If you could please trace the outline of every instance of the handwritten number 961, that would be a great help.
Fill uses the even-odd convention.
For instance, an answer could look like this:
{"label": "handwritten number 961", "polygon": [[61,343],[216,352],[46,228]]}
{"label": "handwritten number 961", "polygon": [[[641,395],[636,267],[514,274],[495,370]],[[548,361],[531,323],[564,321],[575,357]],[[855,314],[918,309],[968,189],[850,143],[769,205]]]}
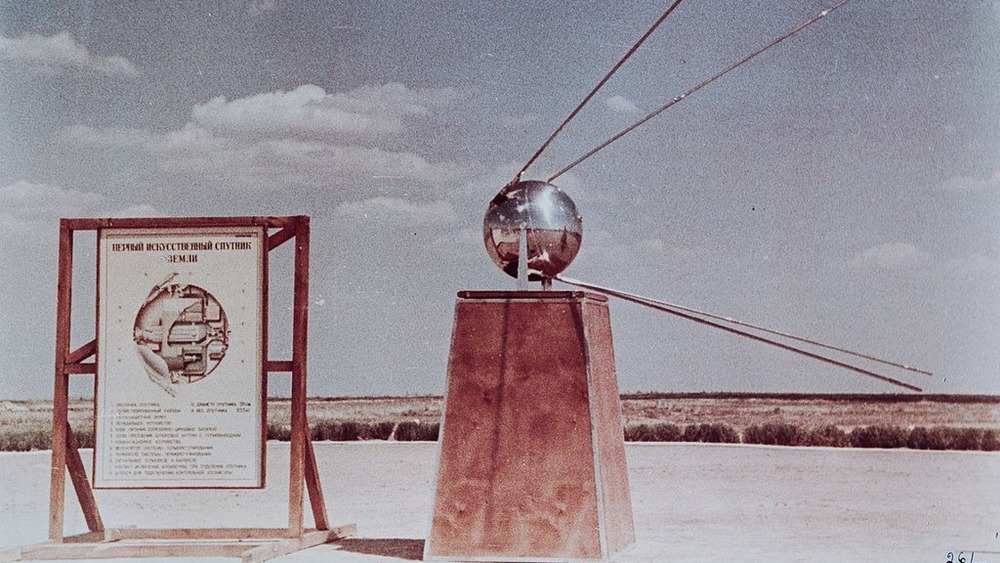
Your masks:
{"label": "handwritten number 961", "polygon": [[[967,559],[965,552],[958,552],[957,558],[953,552],[948,552],[947,555],[946,563],[975,563],[975,552],[971,552]],[[981,561],[979,563],[985,563],[987,562]]]}

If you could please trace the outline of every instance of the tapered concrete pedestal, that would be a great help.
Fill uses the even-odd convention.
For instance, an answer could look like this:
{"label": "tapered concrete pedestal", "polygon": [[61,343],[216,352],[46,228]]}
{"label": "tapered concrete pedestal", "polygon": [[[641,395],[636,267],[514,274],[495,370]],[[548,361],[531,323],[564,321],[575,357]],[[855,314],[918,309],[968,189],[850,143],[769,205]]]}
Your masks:
{"label": "tapered concrete pedestal", "polygon": [[460,292],[458,297],[448,371],[448,382],[432,528],[425,546],[425,561],[608,561],[635,542],[624,449],[622,420],[616,378],[607,298],[584,292],[516,291],[512,292]]}

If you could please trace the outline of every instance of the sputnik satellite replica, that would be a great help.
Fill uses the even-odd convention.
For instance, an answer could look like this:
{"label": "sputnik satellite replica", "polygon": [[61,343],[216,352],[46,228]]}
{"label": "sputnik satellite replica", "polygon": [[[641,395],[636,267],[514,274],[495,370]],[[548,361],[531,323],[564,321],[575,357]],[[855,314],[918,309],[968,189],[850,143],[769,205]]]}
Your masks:
{"label": "sputnik satellite replica", "polygon": [[[451,347],[437,486],[431,533],[425,547],[425,560],[447,561],[576,560],[606,560],[635,543],[607,297],[583,291],[465,291],[458,294]],[[580,249],[583,223],[568,195],[546,182],[530,181],[513,184],[490,203],[484,223],[484,239],[493,261],[526,288],[528,278],[550,278],[566,268]]]}
{"label": "sputnik satellite replica", "polygon": [[[670,7],[549,138],[521,170],[489,203],[482,228],[486,249],[496,266],[517,280],[516,291],[463,291],[458,294],[448,367],[445,411],[441,428],[438,476],[430,535],[425,544],[424,561],[608,561],[635,543],[620,406],[607,296],[616,297],[825,362],[918,392],[918,387],[789,343],[793,341],[928,375],[922,370],[713,314],[567,278],[561,275],[577,255],[582,242],[582,220],[571,198],[551,181],[630,131],[848,3],[844,0],[680,95],[544,181],[521,181],[521,176],[560,131],[682,0],[674,0]],[[551,291],[552,279],[587,291]],[[529,290],[529,281],[541,281],[543,291]]]}

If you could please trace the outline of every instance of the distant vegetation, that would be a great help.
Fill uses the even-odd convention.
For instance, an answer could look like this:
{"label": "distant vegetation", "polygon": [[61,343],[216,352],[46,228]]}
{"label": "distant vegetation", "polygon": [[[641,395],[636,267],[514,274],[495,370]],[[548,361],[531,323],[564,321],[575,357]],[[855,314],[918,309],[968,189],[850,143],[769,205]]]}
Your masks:
{"label": "distant vegetation", "polygon": [[[0,429],[0,452],[20,452],[51,449],[51,429],[44,428],[23,430],[5,429]],[[77,430],[73,432],[78,447],[83,448],[93,447],[93,432],[89,430]]]}
{"label": "distant vegetation", "polygon": [[621,394],[622,401],[637,400],[710,399],[766,399],[788,401],[835,401],[873,403],[915,403],[924,401],[960,404],[975,403],[1000,404],[1000,395],[948,394],[900,393],[868,393],[862,394],[840,393],[762,393],[740,392],[705,392],[683,393],[645,392]]}
{"label": "distant vegetation", "polygon": [[832,425],[810,428],[804,428],[791,424],[769,423],[749,426],[740,434],[726,424],[693,425],[682,428],[674,424],[643,424],[627,427],[625,431],[625,441],[640,442],[693,442],[757,444],[764,445],[875,448],[905,448],[925,450],[965,450],[1000,451],[1000,433],[991,429],[940,427],[916,427],[908,429],[885,425],[865,426],[846,431]]}
{"label": "distant vegetation", "polygon": [[[709,423],[681,426],[671,423],[634,424],[625,428],[624,435],[628,442],[688,442],[711,443],[870,448],[905,448],[923,450],[959,450],[1000,451],[1000,432],[990,429],[943,427],[923,427],[903,428],[887,425],[864,426],[847,431],[832,425],[809,428],[783,423],[770,423],[748,426],[742,433],[725,423]],[[399,422],[366,422],[322,420],[310,424],[311,437],[315,441],[360,441],[367,440],[434,441],[438,440],[439,424],[421,422],[416,420]],[[51,438],[49,430],[38,429],[21,431],[0,430],[0,451],[26,451],[50,449]],[[268,440],[285,441],[290,439],[289,425],[268,424]],[[79,447],[93,447],[93,438],[89,429],[73,432]]]}
{"label": "distant vegetation", "polygon": [[[384,421],[375,422],[342,421],[336,420],[321,420],[310,423],[310,434],[313,441],[349,441],[372,440],[421,441],[436,441],[438,437],[439,423],[422,423],[418,420],[409,420],[396,423]],[[291,430],[289,425],[270,423],[268,427],[268,440],[289,441]]]}
{"label": "distant vegetation", "polygon": [[[621,396],[625,440],[632,442],[687,442],[795,446],[1000,451],[1000,396],[980,395],[879,394],[711,393],[634,393]],[[444,401],[440,396],[413,397],[353,397],[309,398],[308,403],[309,431],[313,441],[437,441]],[[52,402],[0,400],[0,451],[50,450]],[[71,399],[68,416],[79,448],[93,447],[93,399]],[[289,441],[290,400],[270,397],[267,406],[267,435],[269,440]]]}

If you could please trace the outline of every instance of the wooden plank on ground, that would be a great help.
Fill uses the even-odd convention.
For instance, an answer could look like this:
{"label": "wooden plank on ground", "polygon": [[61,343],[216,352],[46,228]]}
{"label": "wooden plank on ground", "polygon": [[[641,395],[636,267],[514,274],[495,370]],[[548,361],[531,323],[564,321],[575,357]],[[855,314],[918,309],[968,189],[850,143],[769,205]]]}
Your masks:
{"label": "wooden plank on ground", "polygon": [[159,557],[241,557],[244,552],[253,547],[252,543],[237,541],[207,543],[203,541],[199,543],[178,541],[147,542],[139,543],[132,541],[113,541],[115,542],[66,544],[62,543],[50,543],[27,547],[22,549],[22,559],[27,560],[76,559],[80,560],[87,559],[140,558]]}
{"label": "wooden plank on ground", "polygon": [[10,547],[6,548],[0,548],[0,563],[7,563],[19,560],[21,559],[21,549],[16,547]]}
{"label": "wooden plank on ground", "polygon": [[242,556],[241,563],[259,563],[277,557],[347,537],[356,533],[356,525],[350,524],[327,530],[314,530],[305,532],[301,538],[292,538],[268,544],[262,545],[247,551]]}
{"label": "wooden plank on ground", "polygon": [[107,530],[103,530],[101,531],[90,531],[64,537],[62,541],[66,543],[93,543],[111,540],[112,538]]}
{"label": "wooden plank on ground", "polygon": [[283,539],[288,537],[288,528],[119,528],[108,531],[107,538],[117,540],[217,540],[234,539],[249,540],[272,539]]}
{"label": "wooden plank on ground", "polygon": [[[243,563],[258,563],[297,551],[347,537],[356,533],[356,524],[349,524],[326,530],[307,530],[299,537],[280,537],[288,532],[285,528],[177,529],[144,529],[132,528],[112,529],[107,531],[108,541],[72,542],[61,543],[51,542],[22,548],[16,553],[0,552],[0,556],[10,556],[2,561],[29,560],[141,558],[156,557],[223,557],[240,558]],[[96,538],[97,533],[80,534],[73,538]]]}

